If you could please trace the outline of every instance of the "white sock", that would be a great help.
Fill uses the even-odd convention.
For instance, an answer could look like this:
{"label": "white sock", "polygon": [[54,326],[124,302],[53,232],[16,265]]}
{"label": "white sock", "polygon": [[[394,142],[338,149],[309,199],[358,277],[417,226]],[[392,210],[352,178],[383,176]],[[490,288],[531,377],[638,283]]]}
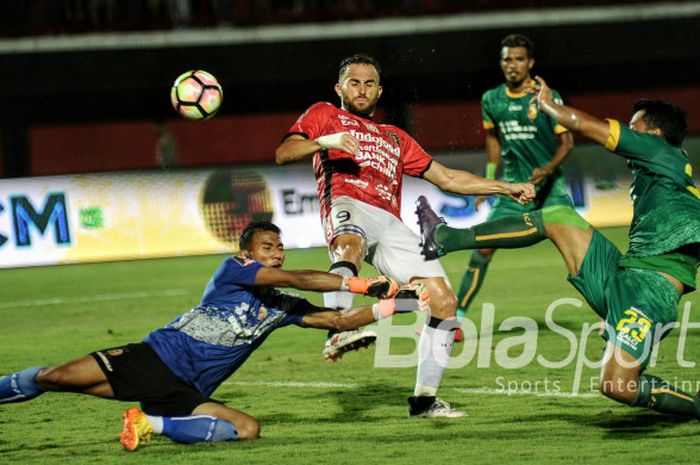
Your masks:
{"label": "white sock", "polygon": [[419,358],[414,396],[435,396],[439,387],[445,368],[449,361],[454,342],[454,328],[459,327],[456,319],[441,320],[431,317],[428,322],[423,328],[418,345]]}
{"label": "white sock", "polygon": [[155,434],[161,434],[163,430],[163,417],[161,416],[156,416],[146,415],[146,417],[150,424]]}
{"label": "white sock", "polygon": [[[335,291],[333,292],[327,292],[323,294],[324,306],[328,308],[337,309],[342,309],[351,308],[353,304],[354,294],[347,291]],[[330,266],[329,273],[336,274],[347,278],[357,276],[357,272],[355,266],[349,262],[338,262]]]}

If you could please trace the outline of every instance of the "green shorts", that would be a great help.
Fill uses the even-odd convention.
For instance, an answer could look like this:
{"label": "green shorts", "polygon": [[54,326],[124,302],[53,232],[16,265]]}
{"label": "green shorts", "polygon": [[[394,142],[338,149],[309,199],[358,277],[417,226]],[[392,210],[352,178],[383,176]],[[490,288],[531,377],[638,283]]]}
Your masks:
{"label": "green shorts", "polygon": [[540,197],[542,191],[538,191],[536,199],[532,202],[525,205],[521,205],[507,197],[498,197],[489,213],[487,221],[494,220],[510,216],[520,216],[525,213],[535,210],[541,209],[548,206],[561,205],[567,206],[573,209],[574,207],[572,200],[565,192],[552,192],[551,194]]}
{"label": "green shorts", "polygon": [[605,320],[606,330],[603,335],[604,339],[612,341],[618,346],[635,357],[644,367],[648,363],[652,348],[670,332],[677,318],[677,310],[680,294],[672,283],[655,271],[637,268],[619,268],[618,263],[622,255],[616,247],[595,229],[592,239],[578,274],[567,278],[574,287],[583,295],[594,310]]}

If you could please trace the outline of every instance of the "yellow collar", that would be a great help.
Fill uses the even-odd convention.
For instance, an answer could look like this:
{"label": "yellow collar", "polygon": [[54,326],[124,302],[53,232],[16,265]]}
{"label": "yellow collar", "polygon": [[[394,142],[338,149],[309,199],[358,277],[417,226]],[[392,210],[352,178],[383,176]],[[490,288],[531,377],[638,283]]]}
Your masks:
{"label": "yellow collar", "polygon": [[[529,95],[525,92],[517,92],[517,93],[510,90],[510,89],[506,84],[505,89],[506,95],[511,98],[521,98],[527,95]],[[531,79],[529,83],[534,84],[535,81]]]}

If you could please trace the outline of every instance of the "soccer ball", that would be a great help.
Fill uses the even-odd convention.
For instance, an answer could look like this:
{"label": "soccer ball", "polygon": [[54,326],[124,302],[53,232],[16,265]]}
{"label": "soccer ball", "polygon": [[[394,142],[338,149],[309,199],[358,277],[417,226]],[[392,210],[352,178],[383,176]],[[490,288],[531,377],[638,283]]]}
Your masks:
{"label": "soccer ball", "polygon": [[180,75],[175,81],[171,89],[171,102],[176,111],[182,116],[187,119],[201,121],[206,120],[214,116],[218,110],[223,100],[223,92],[221,87],[215,77],[211,74],[202,70],[190,70]]}

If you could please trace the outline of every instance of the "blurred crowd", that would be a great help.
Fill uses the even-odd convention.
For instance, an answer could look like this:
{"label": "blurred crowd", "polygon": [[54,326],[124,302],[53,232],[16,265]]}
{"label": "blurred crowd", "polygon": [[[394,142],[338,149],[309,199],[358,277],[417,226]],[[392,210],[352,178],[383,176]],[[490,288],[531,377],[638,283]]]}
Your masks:
{"label": "blurred crowd", "polygon": [[[463,11],[479,11],[500,9],[558,7],[564,6],[609,4],[610,0],[567,0],[563,1],[543,0],[468,0],[464,1],[452,0],[11,0],[3,2],[0,17],[0,36],[19,36],[107,31],[168,29],[239,26],[310,21],[336,21],[368,18],[413,15],[446,14]],[[614,0],[614,3],[634,3],[640,0]]]}

